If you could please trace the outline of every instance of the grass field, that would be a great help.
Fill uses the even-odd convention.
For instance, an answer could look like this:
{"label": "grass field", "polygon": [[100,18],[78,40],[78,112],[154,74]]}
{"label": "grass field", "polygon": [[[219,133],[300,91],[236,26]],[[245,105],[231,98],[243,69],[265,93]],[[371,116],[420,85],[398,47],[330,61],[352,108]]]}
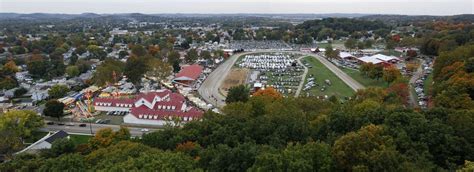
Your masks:
{"label": "grass field", "polygon": [[[305,84],[311,73],[315,78],[316,82],[317,83],[321,86],[319,87],[315,87],[308,91],[316,96],[325,96],[323,95],[331,96],[333,95],[337,97],[342,99],[346,97],[352,96],[355,92],[339,78],[314,57],[305,57],[304,59],[308,64],[312,66],[313,67],[308,69],[308,74],[305,78]],[[332,85],[328,86],[323,81],[327,79],[331,80],[331,84]],[[326,85],[326,89],[327,90],[323,91],[320,90],[323,85]],[[302,92],[302,96],[306,92]]]}
{"label": "grass field", "polygon": [[380,87],[385,88],[389,86],[387,82],[383,81],[383,79],[379,79],[378,81],[375,79],[371,79],[365,76],[361,75],[361,72],[357,70],[345,68],[341,67],[340,69],[344,71],[347,74],[364,86],[367,87]]}
{"label": "grass field", "polygon": [[81,144],[85,144],[89,142],[89,139],[93,136],[85,135],[72,135],[71,133],[70,138],[76,145]]}

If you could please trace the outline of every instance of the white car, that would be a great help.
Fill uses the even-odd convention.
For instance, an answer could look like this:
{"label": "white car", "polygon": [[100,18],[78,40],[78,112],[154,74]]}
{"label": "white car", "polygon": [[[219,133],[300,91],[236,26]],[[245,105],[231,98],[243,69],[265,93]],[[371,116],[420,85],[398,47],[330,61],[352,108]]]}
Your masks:
{"label": "white car", "polygon": [[148,132],[149,130],[145,128],[141,129],[141,132]]}

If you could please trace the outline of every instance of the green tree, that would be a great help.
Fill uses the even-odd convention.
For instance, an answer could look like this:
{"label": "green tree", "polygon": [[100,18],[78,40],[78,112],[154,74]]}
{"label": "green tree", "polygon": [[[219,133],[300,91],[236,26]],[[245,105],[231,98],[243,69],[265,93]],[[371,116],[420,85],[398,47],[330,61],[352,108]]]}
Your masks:
{"label": "green tree", "polygon": [[397,68],[393,67],[389,67],[383,70],[383,77],[384,81],[385,81],[390,84],[391,83],[400,78],[401,78],[401,74],[399,70]]}
{"label": "green tree", "polygon": [[29,91],[23,87],[21,87],[17,89],[14,91],[14,97],[19,97],[27,93]]}
{"label": "green tree", "polygon": [[357,40],[352,38],[349,38],[349,40],[348,38],[344,44],[344,46],[350,50],[355,49],[357,45]]}
{"label": "green tree", "polygon": [[169,65],[169,64],[158,59],[152,59],[148,62],[147,66],[148,64],[149,71],[146,72],[146,76],[149,77],[151,77],[158,81],[166,79],[166,77],[170,76],[172,71],[172,66]]}
{"label": "green tree", "polygon": [[348,133],[335,141],[333,149],[333,156],[337,163],[338,167],[347,170],[351,170],[355,167],[362,165],[368,167],[369,170],[374,171],[384,170],[391,171],[397,171],[402,161],[402,157],[393,145],[391,137],[383,135],[383,128],[380,126],[368,125],[355,132]]}
{"label": "green tree", "polygon": [[28,72],[32,75],[33,78],[42,78],[48,75],[48,70],[51,66],[51,64],[47,61],[41,58],[38,59],[27,61],[27,68]]}
{"label": "green tree", "polygon": [[45,109],[43,110],[43,114],[46,116],[57,118],[59,122],[60,120],[60,118],[64,116],[64,109],[65,105],[61,102],[58,101],[54,99],[53,100],[49,100],[45,105]]}
{"label": "green tree", "polygon": [[249,97],[249,90],[246,86],[242,85],[238,85],[240,86],[235,86],[230,88],[229,90],[225,102],[226,100],[226,103],[240,102],[244,102],[248,101]]}
{"label": "green tree", "polygon": [[216,50],[213,52],[214,56],[214,57],[221,58],[219,57],[224,57],[224,51],[219,49],[220,50]]}
{"label": "green tree", "polygon": [[383,77],[383,66],[379,65],[375,65],[368,73],[368,77],[372,79],[375,79],[379,80],[379,78]]}
{"label": "green tree", "polygon": [[62,98],[67,95],[67,94],[70,90],[69,89],[66,85],[58,84],[53,86],[48,90],[48,93],[49,97],[55,99]]}
{"label": "green tree", "polygon": [[128,55],[129,55],[127,51],[123,51],[123,50],[119,52],[119,58],[124,58]]}
{"label": "green tree", "polygon": [[88,167],[83,156],[78,154],[65,154],[55,158],[46,160],[42,166],[37,170],[39,171],[87,171]]}
{"label": "green tree", "polygon": [[332,161],[331,154],[331,150],[329,145],[322,143],[311,142],[303,145],[298,143],[294,144],[290,143],[285,149],[280,152],[274,153],[271,151],[266,151],[255,158],[255,162],[250,171],[331,171]]}
{"label": "green tree", "polygon": [[329,59],[334,59],[338,57],[339,56],[339,52],[338,50],[334,50],[331,44],[330,44],[326,47],[325,56]]}
{"label": "green tree", "polygon": [[198,58],[198,53],[196,49],[190,49],[187,53],[185,57],[185,61],[188,63],[192,63],[196,61]]}
{"label": "green tree", "polygon": [[79,76],[80,72],[78,67],[76,66],[68,66],[66,69],[66,74],[70,77],[74,77]]}
{"label": "green tree", "polygon": [[49,151],[52,155],[52,157],[56,157],[67,153],[73,153],[75,150],[76,145],[75,144],[73,141],[68,138],[60,138],[62,139],[57,139],[52,143],[51,148]]}
{"label": "green tree", "polygon": [[136,56],[139,57],[145,56],[147,53],[146,49],[141,45],[134,45],[131,49],[131,53]]}
{"label": "green tree", "polygon": [[124,73],[131,82],[137,84],[148,70],[149,70],[149,66],[148,63],[152,57],[139,57],[133,56],[128,58],[126,63],[125,65],[125,69]]}
{"label": "green tree", "polygon": [[125,70],[125,65],[123,62],[115,60],[107,59],[99,66],[98,66],[96,71],[94,74],[93,79],[96,85],[101,86],[105,85],[107,83],[113,83],[117,82],[121,79],[123,71]]}
{"label": "green tree", "polygon": [[31,136],[32,132],[44,125],[43,119],[34,112],[32,111],[16,110],[12,110],[0,115],[0,137],[3,139],[0,139],[0,154],[4,154],[8,157],[13,153],[19,150],[23,147],[23,140],[26,138]]}
{"label": "green tree", "polygon": [[212,58],[211,53],[208,51],[201,51],[200,55],[203,59],[207,60],[211,60]]}

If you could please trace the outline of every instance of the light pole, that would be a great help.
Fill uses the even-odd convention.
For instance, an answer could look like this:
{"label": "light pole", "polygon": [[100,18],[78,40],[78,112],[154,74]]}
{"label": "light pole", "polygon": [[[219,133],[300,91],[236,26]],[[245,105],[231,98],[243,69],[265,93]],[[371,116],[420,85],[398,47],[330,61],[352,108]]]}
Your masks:
{"label": "light pole", "polygon": [[90,119],[89,122],[90,126],[89,124],[90,128],[91,135],[93,135],[92,126],[92,121]]}

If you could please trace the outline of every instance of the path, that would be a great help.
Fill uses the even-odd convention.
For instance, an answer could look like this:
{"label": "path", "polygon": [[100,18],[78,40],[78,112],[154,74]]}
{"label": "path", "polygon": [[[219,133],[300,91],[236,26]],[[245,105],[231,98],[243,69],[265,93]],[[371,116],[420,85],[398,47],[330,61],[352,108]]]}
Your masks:
{"label": "path", "polygon": [[304,72],[302,76],[302,80],[299,85],[295,95],[295,97],[299,97],[300,94],[302,89],[305,82],[306,77],[308,72],[308,68],[304,65],[302,64],[301,59],[305,57],[306,56],[302,56],[298,58],[297,61],[300,65],[304,67]]}
{"label": "path", "polygon": [[413,91],[416,82],[423,74],[422,64],[424,64],[424,60],[422,59],[420,59],[420,65],[418,67],[416,72],[414,73],[413,74],[409,81],[409,104],[411,104],[414,108],[418,107],[417,99],[417,95],[415,95]]}

